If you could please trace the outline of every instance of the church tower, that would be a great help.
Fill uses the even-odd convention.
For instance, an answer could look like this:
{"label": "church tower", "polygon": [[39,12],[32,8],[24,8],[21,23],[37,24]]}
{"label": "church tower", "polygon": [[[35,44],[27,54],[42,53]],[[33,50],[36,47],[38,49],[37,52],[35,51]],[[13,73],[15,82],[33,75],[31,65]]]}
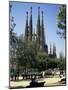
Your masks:
{"label": "church tower", "polygon": [[43,52],[44,51],[45,41],[44,31],[44,27],[43,16],[43,11],[41,12],[42,16],[41,25],[40,38],[40,48]]}
{"label": "church tower", "polygon": [[43,15],[43,11],[40,13],[42,14],[41,25],[41,33],[40,37],[41,45],[40,43],[42,51],[46,52],[47,54],[48,52],[48,47],[46,43],[45,37],[44,26]]}
{"label": "church tower", "polygon": [[25,40],[28,40],[28,12],[26,12],[26,20],[25,31]]}
{"label": "church tower", "polygon": [[30,7],[30,16],[29,27],[29,40],[32,41],[32,28],[33,30],[32,21],[32,7]]}
{"label": "church tower", "polygon": [[[25,40],[34,41],[36,43],[36,46],[38,51],[42,51],[48,53],[48,46],[47,47],[46,40],[45,40],[45,32],[44,32],[44,19],[43,19],[43,11],[41,12],[41,21],[40,21],[40,7],[38,7],[38,19],[37,19],[37,27],[36,27],[36,32],[32,32],[35,31],[33,30],[33,24],[32,24],[32,7],[30,7],[30,18],[29,18],[29,25],[28,25],[28,12],[26,12],[26,25],[25,25]],[[41,23],[40,23],[41,22]]]}
{"label": "church tower", "polygon": [[38,7],[38,14],[37,27],[37,35],[36,40],[37,38],[36,43],[37,41],[37,47],[39,51],[40,47],[40,7]]}

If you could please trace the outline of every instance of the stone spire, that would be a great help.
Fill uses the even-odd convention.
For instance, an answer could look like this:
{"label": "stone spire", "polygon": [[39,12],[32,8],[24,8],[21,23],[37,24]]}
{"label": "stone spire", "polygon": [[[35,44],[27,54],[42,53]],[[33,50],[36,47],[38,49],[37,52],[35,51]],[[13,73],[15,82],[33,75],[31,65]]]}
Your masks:
{"label": "stone spire", "polygon": [[33,30],[32,21],[32,7],[30,7],[30,16],[29,27],[29,40],[32,41],[32,28]]}
{"label": "stone spire", "polygon": [[40,7],[38,7],[38,14],[37,27],[37,48],[40,49]]}
{"label": "stone spire", "polygon": [[56,47],[54,43],[53,46],[53,56],[56,57]]}
{"label": "stone spire", "polygon": [[44,27],[43,16],[43,11],[40,13],[42,14],[41,27],[40,39],[41,43],[41,47],[44,52],[45,39],[44,31]]}
{"label": "stone spire", "polygon": [[26,21],[25,32],[25,40],[28,40],[28,12],[26,12]]}

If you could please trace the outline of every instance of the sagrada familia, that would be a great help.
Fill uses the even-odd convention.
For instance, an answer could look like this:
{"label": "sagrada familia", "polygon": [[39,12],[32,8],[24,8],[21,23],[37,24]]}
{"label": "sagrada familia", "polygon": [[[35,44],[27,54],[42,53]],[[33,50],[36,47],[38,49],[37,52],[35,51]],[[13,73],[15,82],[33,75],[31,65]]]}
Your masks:
{"label": "sagrada familia", "polygon": [[[32,7],[30,7],[30,15],[29,24],[28,21],[28,12],[26,12],[26,19],[25,32],[25,40],[28,41],[35,41],[36,43],[37,49],[40,51],[42,51],[48,54],[48,45],[46,43],[44,29],[44,22],[43,15],[43,11],[42,11],[40,16],[40,7],[38,7],[38,17],[37,21],[36,32],[33,32],[33,25],[32,21],[33,23],[32,18]],[[54,43],[53,47],[53,51],[51,45],[50,46],[50,51],[49,55],[51,56],[55,56],[56,58],[56,47]],[[40,21],[40,17],[41,15],[41,19]]]}

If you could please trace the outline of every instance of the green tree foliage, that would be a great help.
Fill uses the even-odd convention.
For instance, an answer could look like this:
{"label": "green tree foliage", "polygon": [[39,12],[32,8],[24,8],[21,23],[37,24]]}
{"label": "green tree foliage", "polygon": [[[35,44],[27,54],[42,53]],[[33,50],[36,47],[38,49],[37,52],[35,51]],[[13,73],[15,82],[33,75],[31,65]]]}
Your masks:
{"label": "green tree foliage", "polygon": [[66,72],[66,60],[62,53],[61,53],[59,58],[59,62],[58,65],[60,70],[65,70]]}
{"label": "green tree foliage", "polygon": [[61,5],[61,7],[59,9],[57,17],[57,25],[59,29],[57,32],[57,34],[58,34],[65,39],[66,37],[66,5]]}
{"label": "green tree foliage", "polygon": [[36,66],[37,62],[36,55],[36,51],[35,44],[32,42],[26,42],[20,38],[18,38],[17,47],[16,51],[17,65],[18,70],[21,71],[18,69],[23,68],[25,71],[26,73],[28,69],[31,68],[36,68],[37,64]]}
{"label": "green tree foliage", "polygon": [[9,7],[10,11],[9,13],[10,13],[9,21],[10,23],[9,30],[10,38],[9,39],[9,43],[10,47],[9,45],[10,53],[10,58],[9,56],[10,60],[10,71],[11,73],[15,72],[16,68],[16,52],[17,40],[17,36],[15,32],[14,33],[14,29],[16,25],[14,22],[14,18],[11,14],[12,8],[13,7],[10,3]]}
{"label": "green tree foliage", "polygon": [[50,60],[48,63],[48,68],[52,69],[57,68],[57,62],[54,60]]}
{"label": "green tree foliage", "polygon": [[14,22],[14,17],[11,15],[12,5],[11,3],[9,6],[10,13],[9,11],[10,15],[9,20],[10,25],[9,29],[10,37],[10,45],[13,46],[15,44],[12,44],[16,42],[16,32],[15,34],[14,29],[16,25]]}

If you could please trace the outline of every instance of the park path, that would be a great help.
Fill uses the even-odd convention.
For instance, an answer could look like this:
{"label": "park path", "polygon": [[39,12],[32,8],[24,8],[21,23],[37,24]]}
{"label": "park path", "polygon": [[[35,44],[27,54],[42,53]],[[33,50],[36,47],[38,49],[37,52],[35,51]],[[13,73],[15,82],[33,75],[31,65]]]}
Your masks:
{"label": "park path", "polygon": [[[62,78],[57,77],[59,78],[54,77],[52,78],[47,78],[39,79],[38,82],[44,82],[42,81],[47,82],[43,85],[46,86],[59,85],[61,84],[58,83],[56,83],[62,79]],[[10,81],[10,86],[12,87],[16,87],[20,86],[24,87],[28,86],[31,81],[32,80],[24,80],[20,81]]]}

